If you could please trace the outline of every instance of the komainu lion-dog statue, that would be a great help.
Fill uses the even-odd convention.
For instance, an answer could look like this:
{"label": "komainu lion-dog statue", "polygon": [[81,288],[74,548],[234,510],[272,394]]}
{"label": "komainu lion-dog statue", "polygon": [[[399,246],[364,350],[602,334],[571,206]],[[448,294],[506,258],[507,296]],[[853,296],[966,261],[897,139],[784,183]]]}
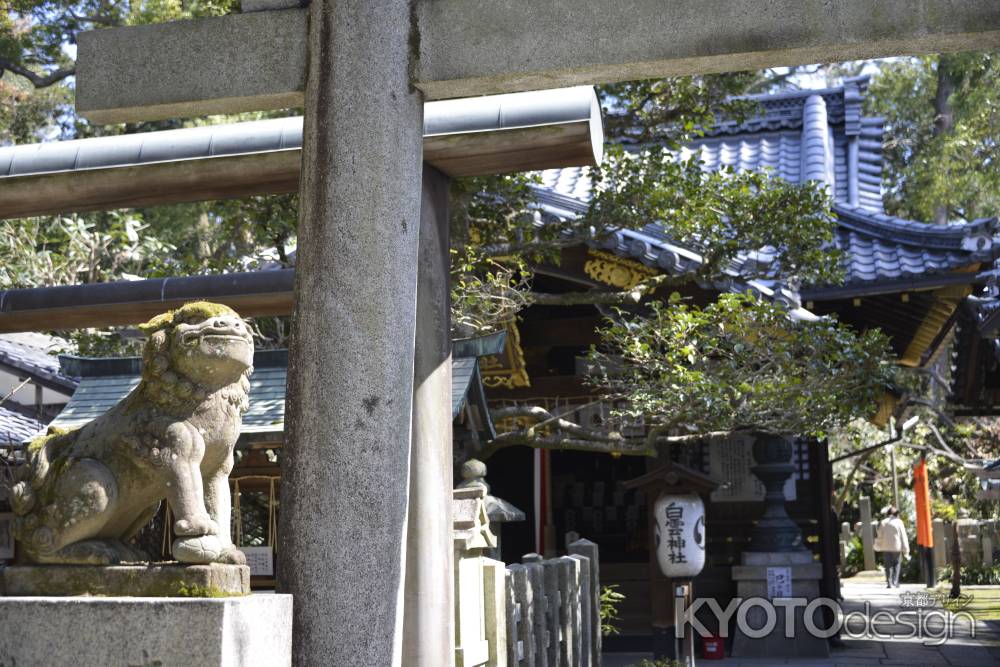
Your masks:
{"label": "komainu lion-dog statue", "polygon": [[245,555],[233,545],[230,535],[231,501],[228,480],[243,414],[247,408],[254,347],[248,327],[234,311],[219,304],[196,302],[156,317],[139,328],[148,336],[143,355],[142,382],[112,409],[79,429],[39,436],[27,446],[27,459],[8,491],[15,515],[15,531],[23,559],[30,562],[101,565],[149,560],[128,541],[154,517],[165,498],[175,518],[172,556],[181,563],[245,563]]}

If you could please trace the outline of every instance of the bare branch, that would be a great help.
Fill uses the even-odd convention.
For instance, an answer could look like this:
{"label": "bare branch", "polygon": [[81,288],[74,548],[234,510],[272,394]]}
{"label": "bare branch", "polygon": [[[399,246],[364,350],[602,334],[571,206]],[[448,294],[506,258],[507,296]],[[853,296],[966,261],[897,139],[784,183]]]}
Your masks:
{"label": "bare branch", "polygon": [[688,282],[689,278],[658,274],[639,283],[627,290],[617,291],[593,291],[558,293],[549,293],[531,292],[525,296],[530,304],[544,305],[566,306],[575,305],[634,305],[663,285],[679,284]]}
{"label": "bare branch", "polygon": [[532,292],[526,295],[526,300],[533,305],[570,306],[577,305],[635,305],[641,301],[642,294],[635,291],[596,291],[553,293]]}
{"label": "bare branch", "polygon": [[605,442],[560,436],[546,436],[528,435],[523,431],[506,434],[510,436],[502,440],[498,439],[486,444],[477,455],[478,459],[485,460],[498,451],[511,446],[520,445],[549,450],[566,450],[626,455],[633,456],[649,456],[654,454],[641,445],[623,440],[619,442]]}
{"label": "bare branch", "polygon": [[107,26],[116,26],[121,25],[121,21],[110,15],[95,15],[91,16],[79,15],[75,13],[70,9],[66,9],[66,15],[79,22],[84,23],[89,23]]}
{"label": "bare branch", "polygon": [[567,415],[600,403],[602,398],[585,404],[574,405],[569,409],[562,413],[555,415],[540,406],[527,406],[519,405],[497,409],[490,412],[494,421],[510,418],[525,417],[542,420],[532,425],[535,429],[547,426],[552,423],[556,423],[559,428],[572,429],[583,429],[577,423],[561,419]]}
{"label": "bare branch", "polygon": [[9,71],[27,79],[37,88],[42,88],[47,87],[75,74],[75,67],[64,68],[58,69],[46,75],[40,75],[22,66],[0,57],[0,79],[5,71]]}
{"label": "bare branch", "polygon": [[[732,435],[730,431],[718,431],[675,436],[664,435],[677,427],[670,425],[657,425],[650,427],[645,438],[628,438],[616,431],[596,431],[567,420],[539,406],[514,406],[490,411],[494,421],[510,418],[526,417],[539,421],[525,428],[503,433],[483,447],[476,457],[484,460],[501,449],[517,445],[550,450],[568,450],[640,456],[655,456],[658,445],[696,443],[708,438]],[[540,431],[547,426],[557,429],[563,433],[543,435]],[[587,406],[574,406],[574,411]]]}
{"label": "bare branch", "polygon": [[526,417],[540,421],[524,429],[501,434],[497,437],[497,441],[520,439],[527,437],[535,437],[539,429],[550,426],[571,434],[581,439],[600,442],[622,443],[626,440],[619,432],[603,432],[590,430],[574,422],[566,420],[558,415],[553,415],[547,410],[538,406],[515,406],[491,411],[492,416],[494,421],[510,418]]}
{"label": "bare branch", "polygon": [[487,245],[478,248],[478,252],[487,257],[506,257],[523,253],[538,252],[543,252],[547,250],[556,250],[581,244],[580,239],[554,239],[549,241],[536,240],[518,243],[499,243]]}

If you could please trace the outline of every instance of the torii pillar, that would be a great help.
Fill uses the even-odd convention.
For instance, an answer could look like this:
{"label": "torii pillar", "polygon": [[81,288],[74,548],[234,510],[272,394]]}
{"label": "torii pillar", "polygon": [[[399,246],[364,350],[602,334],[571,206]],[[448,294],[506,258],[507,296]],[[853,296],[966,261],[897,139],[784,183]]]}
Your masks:
{"label": "torii pillar", "polygon": [[[285,459],[283,467],[280,590],[294,594],[294,660],[297,665],[400,665],[401,656],[407,514],[422,161],[422,96],[412,85],[413,52],[409,0],[313,0],[310,11],[309,50],[293,334],[289,358]],[[447,342],[447,329],[437,335]]]}

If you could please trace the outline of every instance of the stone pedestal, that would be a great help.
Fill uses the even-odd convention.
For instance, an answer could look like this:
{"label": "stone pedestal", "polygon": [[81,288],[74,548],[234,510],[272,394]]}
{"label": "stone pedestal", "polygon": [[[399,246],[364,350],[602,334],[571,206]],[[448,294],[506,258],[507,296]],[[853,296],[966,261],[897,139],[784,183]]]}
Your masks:
{"label": "stone pedestal", "polygon": [[[738,583],[737,596],[742,599],[759,598],[769,601],[768,568],[787,568],[791,576],[791,598],[803,598],[809,601],[819,598],[819,584],[822,577],[822,565],[813,560],[811,552],[805,551],[781,552],[747,552],[743,554],[741,565],[733,567],[733,579]],[[782,606],[782,601],[773,601],[775,609],[775,624],[766,636],[756,638],[743,632],[737,623],[732,652],[733,657],[785,658],[790,657],[829,657],[829,648],[826,638],[814,637],[806,628],[803,613],[806,605]],[[761,630],[768,622],[768,614],[759,606],[751,606],[745,615],[748,624],[754,631]],[[828,620],[820,609],[815,612],[813,624],[821,629],[828,627]],[[794,618],[790,620],[793,638],[786,638],[787,614],[794,614]],[[742,617],[743,613],[737,612],[737,622]]]}
{"label": "stone pedestal", "polygon": [[118,566],[38,565],[10,566],[3,569],[3,594],[10,596],[63,596],[86,595],[155,597],[223,597],[248,595],[250,591],[250,571],[248,566],[216,564],[204,565],[153,564]]}
{"label": "stone pedestal", "polygon": [[259,594],[236,598],[43,597],[0,597],[0,665],[44,665],[48,667],[80,667],[84,665],[100,665],[104,667],[278,667],[291,665],[292,600],[290,595]]}

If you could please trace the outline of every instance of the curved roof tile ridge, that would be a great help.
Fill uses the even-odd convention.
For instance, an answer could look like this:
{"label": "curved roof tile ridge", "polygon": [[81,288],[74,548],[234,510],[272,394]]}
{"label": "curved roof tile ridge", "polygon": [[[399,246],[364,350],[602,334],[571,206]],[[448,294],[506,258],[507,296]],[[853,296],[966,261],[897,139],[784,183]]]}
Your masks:
{"label": "curved roof tile ridge", "polygon": [[0,444],[17,445],[29,440],[44,429],[45,425],[37,420],[0,406]]}
{"label": "curved roof tile ridge", "polygon": [[741,123],[731,120],[720,120],[716,125],[706,130],[706,136],[760,132],[766,129],[796,129],[802,127],[802,110],[808,98],[818,94],[826,103],[831,124],[844,123],[847,134],[852,135],[857,133],[863,125],[862,108],[869,81],[868,75],[844,79],[842,85],[821,89],[803,89],[734,97],[733,99],[753,100],[763,108],[763,113]]}
{"label": "curved roof tile ridge", "polygon": [[826,103],[821,95],[814,94],[807,97],[803,110],[803,135],[802,158],[803,180],[814,180],[824,182],[830,186],[834,186],[834,179],[830,170],[831,154],[829,143],[828,120]]}
{"label": "curved roof tile ridge", "polygon": [[[985,218],[966,223],[931,224],[908,220],[882,213],[875,213],[862,207],[854,207],[844,204],[835,204],[832,208],[838,219],[838,226],[843,230],[862,236],[899,246],[901,250],[911,248],[921,256],[911,262],[907,256],[906,263],[922,262],[927,271],[945,270],[985,261],[992,261],[1000,255],[1000,220],[996,218]],[[857,263],[860,259],[854,256],[851,261]],[[901,263],[905,255],[900,256]]]}

